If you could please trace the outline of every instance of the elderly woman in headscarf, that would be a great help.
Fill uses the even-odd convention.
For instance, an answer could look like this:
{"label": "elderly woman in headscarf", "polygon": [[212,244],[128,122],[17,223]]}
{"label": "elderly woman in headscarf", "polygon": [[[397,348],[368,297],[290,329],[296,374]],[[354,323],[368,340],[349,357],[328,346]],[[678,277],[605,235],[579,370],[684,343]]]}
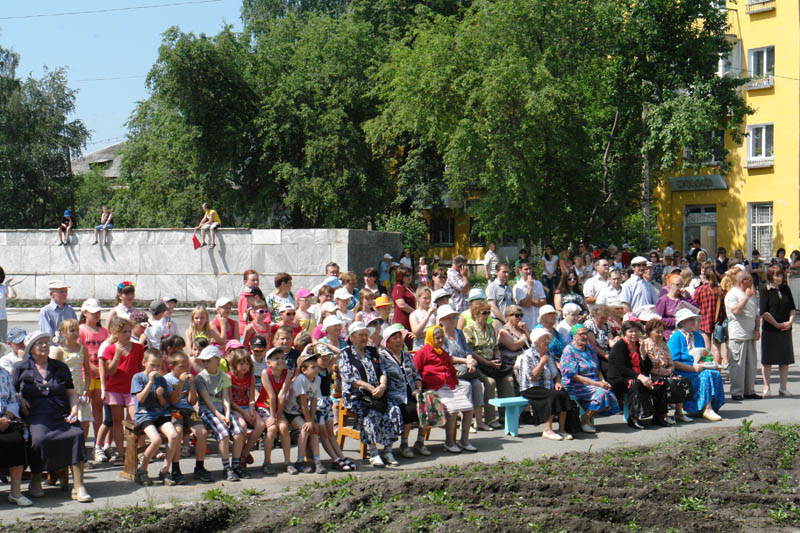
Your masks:
{"label": "elderly woman in headscarf", "polygon": [[[521,391],[521,395],[529,401],[535,425],[544,422],[545,428],[542,434],[542,438],[550,440],[569,440],[573,438],[565,429],[567,412],[573,407],[568,394],[561,382],[561,376],[552,358],[547,355],[549,345],[552,335],[541,327],[532,331],[530,335],[531,347],[518,356],[515,366],[516,375]],[[554,432],[552,425],[553,421],[557,415],[559,423],[559,433]]]}
{"label": "elderly woman in headscarf", "polygon": [[408,439],[412,426],[420,423],[417,408],[417,397],[422,393],[422,382],[411,355],[406,349],[404,340],[408,332],[399,324],[394,324],[387,327],[382,333],[382,347],[378,349],[382,365],[388,379],[387,396],[399,405],[401,410],[403,425],[400,448],[400,455],[406,458],[414,458],[414,450],[421,455],[430,455],[430,451],[424,446],[424,428],[419,426],[416,442],[412,450],[408,445]]}
{"label": "elderly woman in headscarf", "polygon": [[[348,329],[348,345],[339,356],[339,370],[342,382],[342,394],[344,406],[354,411],[357,416],[356,426],[360,431],[361,442],[367,445],[370,464],[377,468],[383,468],[386,464],[395,465],[399,464],[392,454],[392,447],[402,430],[402,416],[400,407],[396,401],[387,395],[388,379],[376,349],[368,345],[369,331],[364,322],[353,322]],[[380,453],[377,448],[378,443],[384,447]]]}
{"label": "elderly woman in headscarf", "polygon": [[[460,453],[462,450],[472,452],[478,451],[469,441],[469,434],[473,413],[473,408],[470,398],[470,386],[468,382],[458,380],[457,373],[450,356],[443,347],[445,342],[445,335],[441,326],[434,326],[426,331],[426,344],[414,355],[414,363],[421,376],[423,389],[435,391],[447,412],[445,450],[451,453]],[[461,440],[456,442],[456,425],[458,413],[462,413],[462,425]]]}
{"label": "elderly woman in headscarf", "polygon": [[678,329],[674,331],[668,342],[668,347],[675,365],[676,373],[689,379],[692,385],[694,396],[683,403],[683,410],[690,414],[700,414],[709,421],[719,421],[723,419],[716,413],[725,402],[723,383],[720,372],[711,368],[706,368],[701,362],[695,362],[693,351],[698,348],[706,348],[701,334],[696,330],[699,316],[688,309],[680,309],[676,314],[675,320]]}
{"label": "elderly woman in headscarf", "polygon": [[590,317],[586,319],[583,323],[590,332],[590,342],[596,353],[600,364],[601,370],[605,376],[608,366],[608,360],[611,348],[619,337],[615,335],[609,322],[610,312],[610,308],[603,304],[597,304],[592,308]]}
{"label": "elderly woman in headscarf", "polygon": [[621,411],[616,397],[612,391],[612,386],[605,379],[600,368],[597,356],[589,341],[589,330],[582,324],[578,324],[572,327],[571,333],[573,337],[572,342],[563,350],[561,358],[561,368],[562,380],[570,396],[579,402],[584,410],[581,420],[581,430],[588,433],[595,433],[596,429],[591,421],[595,415],[609,416]]}

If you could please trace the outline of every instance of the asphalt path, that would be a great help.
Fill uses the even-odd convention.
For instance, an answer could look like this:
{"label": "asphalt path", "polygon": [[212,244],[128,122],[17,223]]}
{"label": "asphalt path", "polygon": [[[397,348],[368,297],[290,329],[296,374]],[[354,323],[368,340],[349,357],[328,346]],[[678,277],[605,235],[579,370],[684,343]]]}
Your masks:
{"label": "asphalt path", "polygon": [[[751,420],[757,425],[775,422],[800,424],[800,366],[790,366],[789,391],[799,395],[795,398],[774,397],[738,402],[729,401],[719,411],[723,421],[714,423],[701,419],[667,428],[651,427],[638,431],[628,427],[620,415],[596,419],[598,433],[591,435],[581,433],[572,441],[553,442],[541,438],[542,426],[521,425],[518,438],[504,435],[502,430],[472,434],[471,440],[480,452],[452,455],[443,450],[444,434],[442,429],[434,429],[427,444],[433,453],[430,457],[398,458],[402,463],[399,467],[376,470],[360,461],[357,475],[373,475],[380,472],[412,471],[440,465],[459,465],[472,462],[493,463],[503,459],[518,461],[527,458],[532,459],[572,451],[593,451],[622,446],[632,447],[692,436],[718,428],[741,426],[743,420]],[[171,506],[201,500],[203,492],[216,487],[237,496],[245,488],[254,488],[263,491],[266,497],[277,497],[305,482],[328,480],[343,473],[289,475],[284,473],[274,477],[263,477],[259,468],[250,468],[254,478],[235,483],[221,481],[221,465],[218,455],[212,454],[206,458],[206,466],[218,481],[207,485],[191,480],[194,458],[182,459],[181,466],[188,484],[171,487],[160,486],[142,487],[119,476],[121,468],[102,464],[86,471],[86,487],[94,499],[94,503],[82,504],[73,501],[56,487],[45,487],[45,497],[36,500],[31,508],[19,508],[6,502],[7,485],[0,487],[1,521],[7,524],[17,520],[38,520],[60,513],[74,514],[87,510],[139,505]],[[36,312],[9,310],[9,326],[35,327]],[[357,442],[347,438],[344,453],[353,460],[359,457]],[[188,312],[177,312],[175,319],[182,330],[188,325]],[[282,464],[282,451],[274,450],[271,458],[277,464]],[[254,451],[255,467],[262,463],[263,451]],[[794,345],[800,344],[800,324],[794,328]],[[149,471],[151,478],[157,475],[159,465],[151,463]],[[755,388],[760,391],[762,387],[760,368]],[[773,388],[777,390],[777,369],[773,370]],[[323,463],[329,464],[323,451]],[[412,440],[417,436],[412,430]]]}

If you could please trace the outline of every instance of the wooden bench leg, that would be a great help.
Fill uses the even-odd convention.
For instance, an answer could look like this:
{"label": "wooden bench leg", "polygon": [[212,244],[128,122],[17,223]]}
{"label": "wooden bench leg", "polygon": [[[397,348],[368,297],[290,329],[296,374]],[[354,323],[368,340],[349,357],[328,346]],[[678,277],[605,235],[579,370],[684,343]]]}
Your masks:
{"label": "wooden bench leg", "polygon": [[135,430],[129,426],[129,422],[124,424],[125,442],[124,468],[119,475],[132,481],[135,479],[135,476],[138,465],[138,444],[139,436]]}

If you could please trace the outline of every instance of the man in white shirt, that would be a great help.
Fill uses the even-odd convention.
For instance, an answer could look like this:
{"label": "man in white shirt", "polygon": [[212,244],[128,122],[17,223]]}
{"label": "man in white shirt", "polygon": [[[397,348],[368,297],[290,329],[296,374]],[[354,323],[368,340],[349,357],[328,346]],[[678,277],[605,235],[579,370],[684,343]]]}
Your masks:
{"label": "man in white shirt", "polygon": [[507,285],[507,281],[510,274],[510,268],[508,262],[501,262],[497,264],[496,279],[487,286],[486,293],[493,317],[500,322],[505,323],[506,319],[505,313],[509,305],[514,304],[512,289]]}
{"label": "man in white shirt", "polygon": [[490,241],[489,245],[489,249],[486,253],[484,259],[485,274],[487,281],[491,282],[495,279],[496,275],[496,271],[498,264],[498,257],[496,253],[496,243]]}
{"label": "man in white shirt", "polygon": [[608,260],[604,258],[600,258],[594,262],[595,275],[586,281],[583,287],[583,293],[590,312],[597,303],[597,300],[603,290],[609,286],[609,265]]}
{"label": "man in white shirt", "polygon": [[620,300],[626,305],[626,309],[637,315],[644,305],[656,305],[658,298],[658,293],[650,283],[643,278],[647,267],[647,259],[641,256],[637,256],[631,262],[633,273],[627,281],[622,286],[622,290],[620,296]]}
{"label": "man in white shirt", "polygon": [[607,285],[595,299],[595,305],[608,305],[609,300],[616,298],[618,301],[620,297],[622,282],[622,273],[618,268],[610,271]]}
{"label": "man in white shirt", "polygon": [[536,327],[538,321],[539,308],[546,304],[546,295],[542,283],[534,278],[532,265],[525,259],[520,261],[519,269],[520,269],[521,278],[516,284],[513,290],[514,301],[523,309],[523,321],[530,331]]}
{"label": "man in white shirt", "polygon": [[740,401],[744,398],[753,399],[759,399],[763,397],[755,392],[755,382],[757,363],[756,341],[760,340],[760,318],[751,276],[741,267],[735,276],[734,285],[727,293],[724,300],[728,320],[730,391],[733,400]]}

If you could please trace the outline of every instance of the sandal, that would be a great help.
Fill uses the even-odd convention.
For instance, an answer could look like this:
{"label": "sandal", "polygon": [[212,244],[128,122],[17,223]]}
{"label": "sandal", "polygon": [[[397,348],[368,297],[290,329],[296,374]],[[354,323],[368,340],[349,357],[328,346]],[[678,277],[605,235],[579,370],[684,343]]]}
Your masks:
{"label": "sandal", "polygon": [[345,471],[346,466],[343,462],[341,458],[337,458],[332,461],[332,467],[334,470],[341,471]]}

